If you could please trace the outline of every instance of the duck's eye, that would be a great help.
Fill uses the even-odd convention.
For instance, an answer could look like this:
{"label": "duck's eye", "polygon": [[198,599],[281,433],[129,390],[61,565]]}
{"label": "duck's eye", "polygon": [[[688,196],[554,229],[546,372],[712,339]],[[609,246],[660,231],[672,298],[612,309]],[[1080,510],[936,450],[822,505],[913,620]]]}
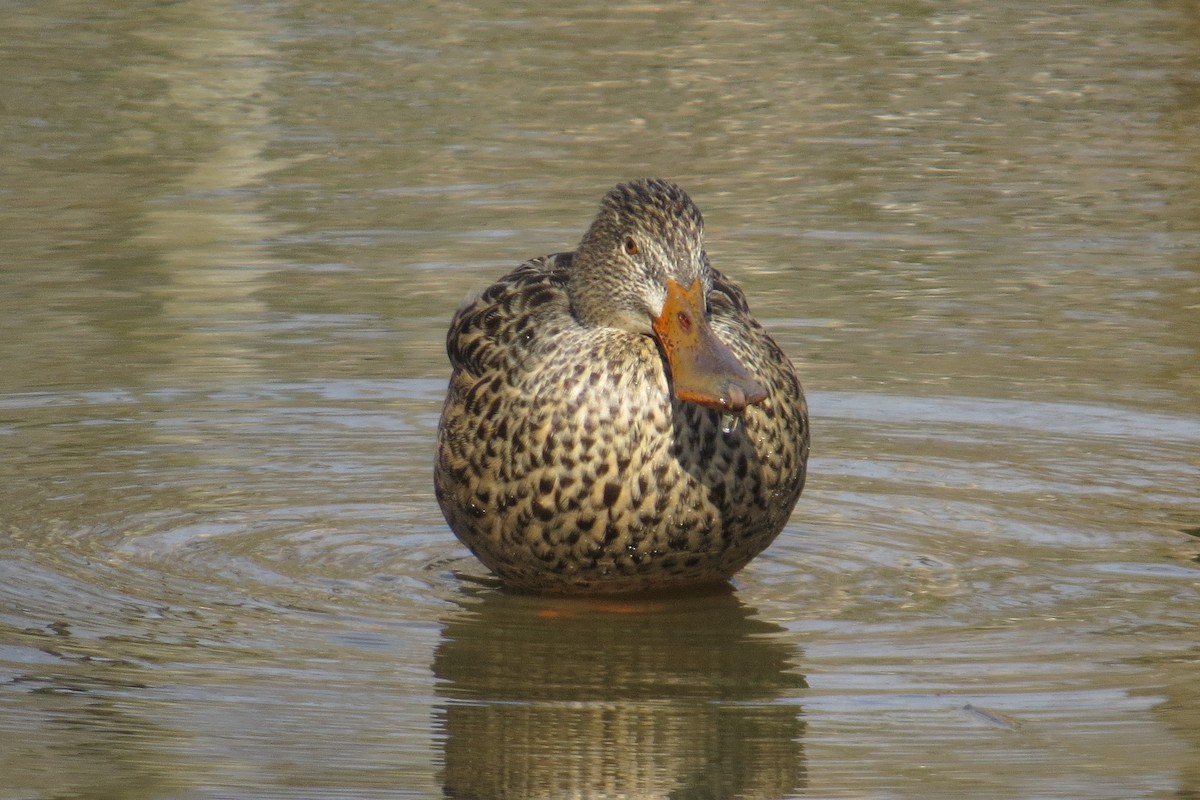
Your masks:
{"label": "duck's eye", "polygon": [[627,237],[624,244],[626,253],[630,255],[636,255],[639,251],[638,243],[631,237]]}

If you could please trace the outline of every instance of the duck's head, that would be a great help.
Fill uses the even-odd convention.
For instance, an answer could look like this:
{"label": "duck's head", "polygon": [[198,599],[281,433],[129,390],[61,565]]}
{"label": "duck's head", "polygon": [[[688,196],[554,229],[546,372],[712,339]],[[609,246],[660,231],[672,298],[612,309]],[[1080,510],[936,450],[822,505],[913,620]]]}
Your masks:
{"label": "duck's head", "polygon": [[699,209],[679,186],[663,179],[643,179],[617,185],[605,196],[599,213],[578,248],[568,285],[573,312],[582,324],[594,327],[613,327],[654,337],[668,362],[674,394],[680,399],[735,414],[766,398],[766,390],[715,334],[709,322],[708,296],[713,284],[713,272],[703,246],[703,221]]}

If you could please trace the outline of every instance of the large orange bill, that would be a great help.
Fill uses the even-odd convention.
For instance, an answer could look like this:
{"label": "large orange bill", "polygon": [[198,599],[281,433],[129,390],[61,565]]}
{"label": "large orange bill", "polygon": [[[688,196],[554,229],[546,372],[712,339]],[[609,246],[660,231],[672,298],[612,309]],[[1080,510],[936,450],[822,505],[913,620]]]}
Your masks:
{"label": "large orange bill", "polygon": [[680,399],[722,411],[741,412],[746,406],[758,403],[766,398],[766,390],[749,372],[726,345],[716,337],[704,313],[705,305],[701,281],[697,278],[690,287],[686,288],[668,278],[666,299],[661,314],[653,321],[653,330],[669,362],[674,394]]}

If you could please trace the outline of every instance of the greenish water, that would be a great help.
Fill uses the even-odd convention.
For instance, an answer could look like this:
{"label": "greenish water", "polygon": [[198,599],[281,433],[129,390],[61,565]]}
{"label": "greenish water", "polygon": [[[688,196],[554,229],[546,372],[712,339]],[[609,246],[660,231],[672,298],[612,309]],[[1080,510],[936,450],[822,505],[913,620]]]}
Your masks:
{"label": "greenish water", "polygon": [[[1200,793],[1200,215],[1200,15],[1193,3],[883,3],[549,6],[180,2],[106,7],[64,1],[6,7],[0,62],[0,729],[0,798],[650,798],[937,797],[1190,798]],[[810,394],[814,439],[810,482],[786,531],[724,593],[604,606],[499,593],[444,525],[431,492],[432,445],[446,376],[443,334],[457,303],[524,258],[573,247],[611,183],[649,173],[678,179],[705,212],[712,261],[745,285],[754,311],[796,361]]]}

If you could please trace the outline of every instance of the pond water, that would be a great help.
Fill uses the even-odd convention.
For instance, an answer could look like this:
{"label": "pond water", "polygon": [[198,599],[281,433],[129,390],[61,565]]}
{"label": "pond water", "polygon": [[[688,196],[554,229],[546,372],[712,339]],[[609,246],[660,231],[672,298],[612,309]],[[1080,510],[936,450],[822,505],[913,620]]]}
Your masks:
{"label": "pond water", "polygon": [[[58,0],[6,7],[0,90],[0,798],[657,798],[940,797],[1187,798],[1200,796],[1200,25],[1195,3],[878,2],[571,5],[197,2],[96,4]],[[679,180],[705,212],[712,261],[743,284],[755,312],[796,362],[809,393],[814,437],[810,481],[784,534],[723,592],[602,604],[503,593],[447,530],[431,494],[432,447],[446,378],[443,333],[460,301],[524,258],[573,247],[611,184],[651,173]]]}

